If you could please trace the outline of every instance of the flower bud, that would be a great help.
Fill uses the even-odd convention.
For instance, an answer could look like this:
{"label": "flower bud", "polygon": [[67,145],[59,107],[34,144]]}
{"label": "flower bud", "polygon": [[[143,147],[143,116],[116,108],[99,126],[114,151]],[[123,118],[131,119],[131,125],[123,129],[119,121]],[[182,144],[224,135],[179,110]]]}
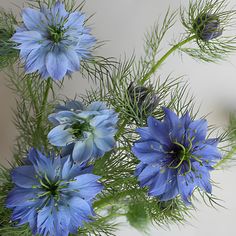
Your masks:
{"label": "flower bud", "polygon": [[204,41],[208,41],[216,38],[222,35],[223,29],[221,28],[219,18],[214,15],[206,14],[202,14],[204,15],[199,15],[195,20],[193,26],[193,28],[197,37]]}
{"label": "flower bud", "polygon": [[149,114],[153,112],[159,103],[159,97],[156,95],[151,86],[147,87],[139,85],[134,85],[134,82],[131,82],[128,88],[129,103],[134,107],[132,108],[138,108],[138,110],[142,115],[145,114]]}

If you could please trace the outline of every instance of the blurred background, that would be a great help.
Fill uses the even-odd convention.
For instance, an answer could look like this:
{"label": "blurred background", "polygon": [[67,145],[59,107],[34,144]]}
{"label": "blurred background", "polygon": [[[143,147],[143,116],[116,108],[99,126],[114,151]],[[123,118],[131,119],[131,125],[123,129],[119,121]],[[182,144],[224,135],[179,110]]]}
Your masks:
{"label": "blurred background", "polygon": [[[90,22],[94,34],[98,40],[108,40],[107,44],[102,48],[100,48],[98,54],[107,57],[113,56],[118,59],[125,56],[128,57],[134,53],[138,56],[142,55],[143,51],[144,34],[150,29],[160,16],[164,15],[169,6],[174,10],[179,8],[180,4],[187,5],[188,1],[172,0],[98,0],[87,0],[84,11],[89,15],[96,13]],[[179,56],[177,52],[175,55],[171,56],[161,68],[159,72],[163,78],[169,74],[176,77],[184,75],[184,79],[189,82],[191,88],[191,92],[195,95],[197,103],[202,104],[201,109],[201,114],[205,114],[211,112],[208,117],[209,123],[221,127],[227,127],[229,112],[236,110],[236,55],[229,58],[227,62],[216,64],[205,64],[195,61],[186,55]],[[200,235],[205,236],[211,233],[215,236],[227,235],[232,236],[236,235],[235,221],[236,217],[236,167],[222,171],[218,171],[212,175],[214,179],[222,189],[215,188],[213,193],[223,200],[225,208],[219,208],[216,210],[209,208],[202,203],[197,204],[198,211],[193,213],[194,217],[186,224],[182,226],[172,226],[168,229],[156,229],[150,228],[149,235],[170,236],[195,236]],[[12,113],[11,109],[15,107],[14,100],[14,95],[9,90],[6,85],[7,81],[3,73],[0,76],[0,162],[6,164],[11,158],[11,150],[13,146],[16,131],[12,123]],[[89,89],[88,81],[80,77],[79,73],[75,73],[72,80],[65,81],[65,86],[59,93],[72,98],[77,94],[85,93],[85,89]],[[0,7],[11,10],[19,15],[20,9],[26,1],[22,0],[0,0]],[[178,36],[185,31],[179,21],[170,33],[163,52],[168,48],[168,43],[172,43],[175,35],[178,39]],[[131,228],[124,223],[116,236],[131,235],[138,236],[142,234]],[[235,0],[230,0],[234,4]]]}

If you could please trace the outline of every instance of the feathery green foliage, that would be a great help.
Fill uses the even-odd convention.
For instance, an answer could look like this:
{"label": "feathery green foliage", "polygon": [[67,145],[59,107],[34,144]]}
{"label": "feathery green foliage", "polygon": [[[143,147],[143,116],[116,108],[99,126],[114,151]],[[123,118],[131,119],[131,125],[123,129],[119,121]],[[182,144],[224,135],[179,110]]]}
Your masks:
{"label": "feathery green foliage", "polygon": [[[219,1],[207,1],[202,0],[190,4],[187,16],[182,12],[182,21],[187,30],[187,38],[173,46],[163,57],[159,58],[161,44],[167,33],[175,23],[176,12],[172,13],[168,10],[162,22],[155,25],[151,32],[147,33],[144,50],[145,55],[139,59],[133,58],[117,61],[112,58],[106,58],[99,56],[94,56],[81,63],[81,72],[82,76],[94,82],[97,88],[89,90],[86,95],[81,97],[82,101],[86,104],[96,101],[104,101],[119,113],[118,131],[116,135],[117,147],[94,162],[94,174],[102,176],[101,181],[105,188],[103,192],[98,196],[93,206],[97,215],[92,223],[86,223],[84,227],[78,230],[78,235],[115,235],[118,225],[115,221],[116,217],[126,216],[129,223],[134,227],[140,230],[151,224],[160,227],[167,227],[173,223],[177,224],[184,223],[187,217],[191,217],[193,207],[187,207],[179,197],[166,202],[161,202],[157,198],[147,196],[147,188],[141,188],[134,174],[138,161],[131,151],[132,144],[138,137],[135,131],[137,127],[146,125],[147,117],[151,115],[159,119],[163,118],[163,106],[172,109],[179,115],[183,115],[188,111],[194,119],[198,116],[198,109],[195,104],[187,83],[182,82],[182,77],[176,78],[169,76],[165,79],[155,76],[155,83],[150,79],[170,54],[179,49],[205,61],[211,61],[213,57],[220,58],[220,53],[225,54],[234,50],[234,38],[229,39],[215,39],[210,42],[202,42],[192,33],[192,23],[200,13],[208,13],[210,8],[215,9],[213,14],[218,14],[222,23],[226,25],[233,19],[233,11],[220,12],[225,5],[225,0]],[[14,162],[10,169],[0,168],[0,213],[1,217],[0,224],[0,235],[23,235],[27,236],[32,234],[28,226],[16,227],[14,223],[9,220],[11,212],[4,207],[7,194],[13,188],[10,176],[10,171],[13,166],[22,164],[30,147],[34,147],[48,152],[53,150],[60,154],[60,150],[54,148],[47,142],[47,134],[51,128],[47,116],[53,112],[55,105],[59,100],[55,94],[55,85],[59,88],[63,85],[63,81],[57,85],[49,79],[44,81],[37,73],[25,75],[19,63],[16,70],[12,66],[7,73],[9,80],[8,86],[16,93],[16,109],[14,113],[14,122],[19,134],[17,138],[14,153]],[[158,96],[159,101],[155,108],[150,111],[140,108],[139,100],[135,98],[131,101],[129,91],[129,87],[132,82],[136,86],[152,87],[152,92]],[[64,0],[67,11],[82,10],[85,1],[76,7],[76,1],[70,0]],[[50,8],[57,0],[35,0],[28,3],[32,7],[41,7],[44,3]],[[233,158],[227,144],[221,148],[225,152],[225,156],[219,166]],[[200,195],[212,205],[217,203],[214,196],[200,192]],[[195,39],[200,48],[185,49],[181,46]],[[5,32],[14,32],[13,25],[17,24],[14,17],[7,14],[7,19],[11,19],[9,28]],[[221,142],[228,142],[221,136]],[[94,49],[100,46],[98,43]]]}
{"label": "feathery green foliage", "polygon": [[17,46],[10,40],[15,31],[15,26],[17,23],[15,16],[11,12],[7,13],[2,9],[0,9],[0,70],[1,70],[5,67],[12,64],[16,61],[18,56],[18,51],[12,47]]}

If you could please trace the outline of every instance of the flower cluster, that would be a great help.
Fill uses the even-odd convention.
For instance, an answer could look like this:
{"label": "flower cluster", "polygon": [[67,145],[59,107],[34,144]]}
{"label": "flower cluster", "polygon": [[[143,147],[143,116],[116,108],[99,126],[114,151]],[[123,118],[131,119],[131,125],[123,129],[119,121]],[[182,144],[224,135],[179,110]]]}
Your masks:
{"label": "flower cluster", "polygon": [[12,173],[12,179],[15,185],[14,189],[10,192],[7,198],[6,205],[8,208],[13,209],[12,220],[18,222],[18,226],[28,223],[34,235],[68,236],[69,233],[76,234],[79,227],[83,226],[84,222],[90,222],[91,218],[94,214],[91,205],[96,195],[102,191],[103,187],[98,181],[100,177],[91,173],[92,167],[87,167],[84,165],[75,165],[71,159],[51,156],[47,157],[35,149],[31,149],[28,155],[27,163],[25,165],[15,168]]}
{"label": "flower cluster", "polygon": [[23,22],[24,22],[23,26],[19,27],[11,39],[20,45],[16,47],[20,50],[20,56],[25,62],[25,69],[27,73],[30,73],[38,71],[44,78],[50,77],[55,80],[61,80],[66,75],[70,75],[71,73],[80,69],[80,63],[81,59],[88,58],[91,49],[95,42],[95,38],[90,35],[90,30],[84,26],[85,16],[80,12],[67,12],[63,3],[58,2],[49,9],[44,6],[39,10],[28,8],[24,9],[22,14]]}
{"label": "flower cluster", "polygon": [[59,106],[56,112],[48,117],[49,119],[55,126],[48,135],[49,143],[58,147],[62,147],[62,155],[72,155],[73,160],[80,163],[94,159],[102,156],[113,148],[115,144],[114,136],[116,132],[116,125],[118,120],[118,116],[113,110],[106,107],[105,103],[97,102],[92,103],[85,108],[80,102],[74,101],[70,101],[65,104],[65,106]]}
{"label": "flower cluster", "polygon": [[204,120],[198,120],[192,121],[188,113],[180,118],[170,110],[164,107],[165,116],[162,122],[152,117],[148,117],[148,127],[138,128],[137,131],[141,137],[134,145],[132,150],[134,154],[141,162],[137,167],[136,172],[141,186],[149,186],[149,196],[158,196],[161,201],[166,201],[175,198],[179,193],[186,204],[190,204],[190,198],[195,188],[198,187],[210,193],[212,188],[211,184],[209,171],[211,171],[216,163],[222,157],[217,147],[218,142],[217,139],[206,139],[207,129],[207,122]]}

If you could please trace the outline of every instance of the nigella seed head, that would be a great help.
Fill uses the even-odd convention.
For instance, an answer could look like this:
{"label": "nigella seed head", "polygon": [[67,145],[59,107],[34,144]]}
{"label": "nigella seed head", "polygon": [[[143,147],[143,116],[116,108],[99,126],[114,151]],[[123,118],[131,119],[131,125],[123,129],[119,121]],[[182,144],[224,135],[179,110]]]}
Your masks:
{"label": "nigella seed head", "polygon": [[139,85],[135,85],[134,82],[131,82],[128,88],[128,97],[130,105],[132,106],[134,110],[138,110],[138,111],[140,114],[142,116],[146,114],[150,114],[155,110],[159,103],[159,98],[152,88],[152,86],[147,87]]}
{"label": "nigella seed head", "polygon": [[221,28],[219,19],[217,16],[209,14],[202,14],[204,15],[199,15],[195,20],[193,24],[193,28],[197,37],[204,41],[208,41],[216,38],[222,35],[223,29]]}

